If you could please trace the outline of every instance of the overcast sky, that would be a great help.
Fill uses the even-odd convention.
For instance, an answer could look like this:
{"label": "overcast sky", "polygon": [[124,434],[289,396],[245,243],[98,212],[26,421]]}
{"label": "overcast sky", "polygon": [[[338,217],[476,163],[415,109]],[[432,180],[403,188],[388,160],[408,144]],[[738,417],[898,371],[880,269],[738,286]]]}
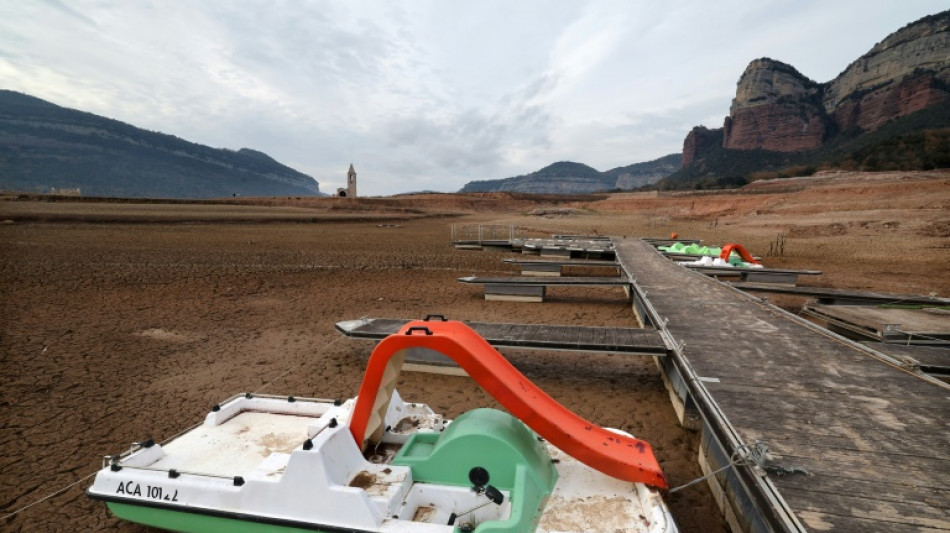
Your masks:
{"label": "overcast sky", "polygon": [[556,161],[578,161],[603,171],[681,151],[683,138],[694,125],[720,127],[734,95],[737,79],[751,60],[765,56],[788,63],[817,82],[829,81],[884,37],[908,23],[947,8],[946,0],[768,0],[440,1],[370,1],[0,0],[0,88],[24,92],[50,101],[214,147],[257,149],[317,179],[328,194],[344,184],[349,163],[356,165],[361,195],[383,195],[422,190],[455,191],[469,180],[503,178],[531,172]]}

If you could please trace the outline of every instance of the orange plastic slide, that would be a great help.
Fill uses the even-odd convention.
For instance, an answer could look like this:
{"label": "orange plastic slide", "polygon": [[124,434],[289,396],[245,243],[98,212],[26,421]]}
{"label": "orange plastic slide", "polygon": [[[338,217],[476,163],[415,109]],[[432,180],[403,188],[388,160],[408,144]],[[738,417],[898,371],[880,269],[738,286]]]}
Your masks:
{"label": "orange plastic slide", "polygon": [[439,352],[451,358],[513,415],[555,446],[585,464],[609,476],[632,482],[640,482],[665,490],[668,485],[649,444],[637,439],[612,432],[585,420],[551,398],[516,369],[486,341],[469,327],[459,321],[414,321],[405,325],[399,332],[383,339],[371,354],[350,423],[350,431],[358,444],[365,448],[369,434],[380,434],[377,427],[388,403],[407,348],[425,348]]}
{"label": "orange plastic slide", "polygon": [[748,263],[762,264],[751,256],[741,244],[730,243],[723,246],[721,251],[720,258],[727,262],[732,251],[736,251],[742,260]]}

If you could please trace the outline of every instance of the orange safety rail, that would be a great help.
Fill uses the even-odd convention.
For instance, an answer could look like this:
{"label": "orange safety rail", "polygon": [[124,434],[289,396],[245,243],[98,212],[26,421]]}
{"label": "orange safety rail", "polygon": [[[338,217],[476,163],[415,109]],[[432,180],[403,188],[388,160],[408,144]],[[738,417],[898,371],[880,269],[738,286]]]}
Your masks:
{"label": "orange safety rail", "polygon": [[383,339],[371,354],[350,423],[350,430],[358,445],[365,449],[367,430],[375,408],[382,406],[383,395],[391,395],[390,383],[394,382],[393,370],[388,364],[392,357],[409,348],[425,348],[439,352],[451,358],[473,379],[512,414],[553,445],[585,464],[609,476],[631,482],[639,482],[665,490],[668,484],[648,442],[615,433],[583,419],[550,397],[509,363],[507,359],[469,327],[459,321],[414,321],[405,325],[399,332]]}
{"label": "orange safety rail", "polygon": [[743,261],[755,264],[762,264],[752,257],[741,244],[730,243],[723,246],[721,251],[720,258],[727,262],[732,251],[736,251]]}

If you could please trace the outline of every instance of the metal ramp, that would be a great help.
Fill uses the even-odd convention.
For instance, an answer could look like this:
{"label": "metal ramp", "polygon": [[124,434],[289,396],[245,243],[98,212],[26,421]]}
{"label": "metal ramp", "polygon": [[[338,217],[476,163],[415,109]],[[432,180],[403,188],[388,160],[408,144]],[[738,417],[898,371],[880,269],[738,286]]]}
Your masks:
{"label": "metal ramp", "polygon": [[[667,347],[658,333],[652,329],[616,327],[602,327],[500,323],[464,322],[493,346],[514,348],[579,351],[654,356],[666,356]],[[399,331],[411,319],[373,318],[355,319],[336,323],[336,329],[348,337],[376,340],[380,340]]]}

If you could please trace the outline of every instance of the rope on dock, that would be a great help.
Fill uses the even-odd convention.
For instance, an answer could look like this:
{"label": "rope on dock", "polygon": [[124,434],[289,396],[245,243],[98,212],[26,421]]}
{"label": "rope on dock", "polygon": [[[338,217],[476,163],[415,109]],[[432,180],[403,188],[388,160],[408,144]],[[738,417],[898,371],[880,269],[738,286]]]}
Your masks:
{"label": "rope on dock", "polygon": [[[274,383],[280,380],[288,375],[304,364],[305,359],[299,362],[288,369],[287,370],[270,381],[264,384],[253,393],[255,394],[260,393]],[[321,354],[327,350],[333,345],[346,337],[344,336],[338,336],[337,338],[323,346],[321,350],[316,353]]]}
{"label": "rope on dock", "polygon": [[947,339],[927,335],[920,333],[916,332],[912,332],[901,330],[899,327],[894,330],[906,335],[907,335],[906,346],[910,346],[913,338],[925,339],[931,341],[943,342]]}
{"label": "rope on dock", "polygon": [[97,470],[92,472],[72,483],[40,499],[19,508],[3,516],[0,522],[5,522],[12,517],[27,509],[58,495],[85,481],[99,472],[98,468]]}
{"label": "rope on dock", "polygon": [[797,467],[786,467],[767,464],[769,451],[768,445],[760,440],[750,445],[744,443],[731,455],[729,463],[712,472],[669,490],[671,494],[694,485],[730,468],[736,466],[749,466],[757,468],[766,473],[772,473],[777,475],[798,474],[812,475],[807,470]]}

